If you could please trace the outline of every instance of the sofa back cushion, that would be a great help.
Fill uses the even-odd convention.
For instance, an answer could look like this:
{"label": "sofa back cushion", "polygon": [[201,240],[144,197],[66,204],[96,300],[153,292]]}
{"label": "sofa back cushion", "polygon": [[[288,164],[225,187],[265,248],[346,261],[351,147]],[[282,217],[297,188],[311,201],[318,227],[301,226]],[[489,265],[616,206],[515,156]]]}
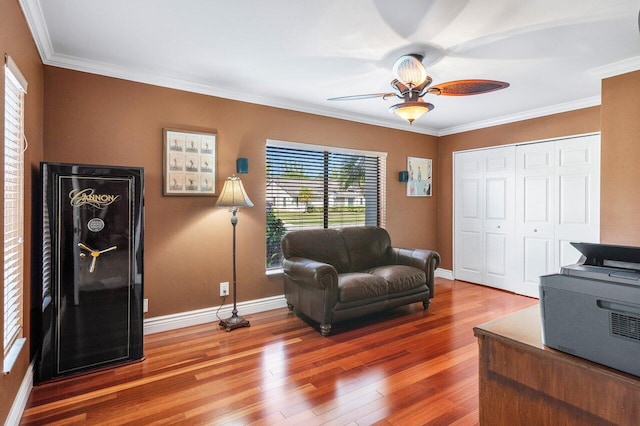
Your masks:
{"label": "sofa back cushion", "polygon": [[343,238],[340,232],[334,229],[315,229],[313,230],[307,230],[293,231],[286,234],[282,240],[281,246],[284,258],[301,257],[329,264],[335,267],[338,273],[349,272],[349,257],[345,248]]}
{"label": "sofa back cushion", "polygon": [[362,227],[355,227],[343,228],[340,232],[343,238],[349,258],[349,272],[356,272],[387,264],[388,255],[391,245],[390,237],[386,230],[382,228],[371,226],[364,226]]}

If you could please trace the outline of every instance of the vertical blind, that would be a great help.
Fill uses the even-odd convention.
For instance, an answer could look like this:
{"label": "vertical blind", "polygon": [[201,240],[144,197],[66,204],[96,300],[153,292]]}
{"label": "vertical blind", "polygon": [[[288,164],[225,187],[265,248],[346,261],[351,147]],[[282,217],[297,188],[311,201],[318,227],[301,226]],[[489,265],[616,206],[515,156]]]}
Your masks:
{"label": "vertical blind", "polygon": [[7,56],[5,70],[5,128],[4,151],[4,354],[5,358],[18,338],[22,337],[22,299],[23,265],[23,199],[24,149],[23,145],[24,135],[24,95],[26,91],[26,82],[10,57]]}
{"label": "vertical blind", "polygon": [[280,241],[286,232],[302,229],[325,228],[338,228],[363,225],[384,226],[386,154],[272,141],[268,141],[266,149],[266,166],[267,170],[266,191],[267,253],[266,264],[267,268],[277,268],[281,266]]}

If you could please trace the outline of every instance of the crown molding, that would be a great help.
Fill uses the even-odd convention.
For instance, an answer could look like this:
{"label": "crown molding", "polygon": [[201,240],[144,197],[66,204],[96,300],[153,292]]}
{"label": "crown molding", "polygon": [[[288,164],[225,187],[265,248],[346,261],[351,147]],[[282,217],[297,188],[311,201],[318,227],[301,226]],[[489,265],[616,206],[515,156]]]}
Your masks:
{"label": "crown molding", "polygon": [[375,119],[365,115],[345,113],[330,109],[274,97],[265,96],[217,87],[183,79],[149,72],[140,71],[107,63],[87,60],[71,56],[54,53],[42,60],[47,65],[131,81],[222,98],[305,113],[318,115],[361,123],[434,136],[439,132],[435,129],[418,125],[411,126],[404,122],[393,122],[395,116],[387,120]]}
{"label": "crown molding", "polygon": [[611,77],[635,71],[640,70],[640,56],[635,56],[603,66],[595,68],[590,70],[590,73],[602,79]]}
{"label": "crown molding", "polygon": [[42,61],[45,63],[47,59],[53,55],[53,47],[49,35],[49,33],[41,6],[39,1],[27,0],[18,0],[24,14]]}
{"label": "crown molding", "polygon": [[395,116],[387,120],[376,119],[360,114],[352,114],[279,98],[269,97],[222,88],[174,77],[136,70],[98,61],[91,61],[67,55],[56,53],[53,48],[44,16],[39,0],[18,0],[22,9],[42,60],[42,64],[78,71],[179,90],[261,105],[324,116],[333,118],[417,133],[437,136],[438,130],[422,125],[416,125],[408,126],[406,122],[394,121]]}
{"label": "crown molding", "polygon": [[378,120],[365,115],[340,112],[334,110],[297,102],[221,88],[181,79],[148,72],[133,71],[127,68],[94,61],[89,61],[66,55],[52,54],[49,58],[42,61],[47,65],[152,85],[250,103],[328,117],[360,123],[439,137],[544,116],[594,106],[600,104],[600,96],[535,109],[519,113],[447,128],[439,130],[418,124],[408,125],[403,122],[396,123],[392,120]]}
{"label": "crown molding", "polygon": [[[96,61],[91,61],[71,56],[55,53],[52,44],[39,0],[19,0],[20,3],[43,63],[47,65],[168,88],[250,103],[306,113],[371,125],[439,137],[553,114],[593,106],[600,104],[600,96],[580,100],[526,111],[519,113],[442,129],[436,129],[417,123],[408,126],[405,122],[395,121],[396,117],[391,117],[387,120],[374,118],[361,114],[344,112],[305,103],[231,90],[169,76],[148,72]],[[598,75],[602,78],[640,69],[640,57],[634,57],[623,61],[591,70],[593,74]]]}
{"label": "crown molding", "polygon": [[585,98],[578,100],[525,111],[518,113],[487,120],[474,122],[459,126],[455,126],[443,129],[439,132],[437,136],[443,136],[465,132],[483,128],[496,126],[540,117],[555,114],[581,109],[594,106],[600,105],[601,101],[601,96],[595,96],[593,97]]}

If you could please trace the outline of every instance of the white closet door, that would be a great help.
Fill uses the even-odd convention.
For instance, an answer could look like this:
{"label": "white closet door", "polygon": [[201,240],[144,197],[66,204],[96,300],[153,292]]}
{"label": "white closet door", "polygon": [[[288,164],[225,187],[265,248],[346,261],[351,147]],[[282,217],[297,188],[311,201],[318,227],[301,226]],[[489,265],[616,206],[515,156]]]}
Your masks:
{"label": "white closet door", "polygon": [[555,233],[556,252],[557,252],[555,269],[559,271],[560,267],[576,263],[580,258],[580,254],[569,242],[599,242],[600,218],[600,135],[591,135],[579,138],[556,141],[556,174],[559,204],[557,209],[558,215]]}
{"label": "white closet door", "polygon": [[516,150],[516,257],[517,279],[515,283],[517,293],[539,298],[539,276],[558,272],[561,266],[576,263],[580,257],[580,253],[571,246],[569,242],[599,242],[600,168],[600,135],[591,135],[561,140],[518,146]]}
{"label": "white closet door", "polygon": [[514,284],[515,292],[531,296],[538,297],[539,276],[553,272],[555,253],[554,249],[555,199],[555,182],[554,178],[555,162],[555,146],[553,142],[547,142],[518,146],[516,152],[516,216],[517,220],[516,239],[516,253],[515,261],[517,273]]}
{"label": "white closet door", "polygon": [[513,262],[509,260],[513,251],[514,215],[514,183],[515,147],[509,147],[460,153],[455,154],[454,260],[454,274],[457,279],[489,285],[510,290],[512,285]]}
{"label": "white closet door", "polygon": [[485,272],[484,283],[491,286],[511,291],[513,287],[513,263],[511,259],[514,248],[515,217],[514,213],[515,201],[515,147],[498,148],[485,151],[485,199],[484,232]]}
{"label": "white closet door", "polygon": [[454,260],[455,278],[462,280],[477,283],[482,283],[484,266],[483,242],[482,244],[484,197],[484,154],[480,151],[455,154],[455,196],[454,221],[455,225],[454,242]]}
{"label": "white closet door", "polygon": [[599,242],[600,176],[600,135],[589,135],[567,139],[474,151],[454,153],[454,275],[456,279],[487,285],[534,297],[539,297],[539,276],[559,271],[560,267],[577,262],[580,255],[569,243],[574,242]]}

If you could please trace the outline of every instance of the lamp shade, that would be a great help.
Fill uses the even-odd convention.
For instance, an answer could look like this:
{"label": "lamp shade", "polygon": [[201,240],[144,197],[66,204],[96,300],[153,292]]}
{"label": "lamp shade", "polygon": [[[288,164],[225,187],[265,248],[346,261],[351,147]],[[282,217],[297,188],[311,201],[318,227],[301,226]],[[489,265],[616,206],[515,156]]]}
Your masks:
{"label": "lamp shade", "polygon": [[240,179],[234,175],[231,175],[225,182],[221,192],[214,206],[224,208],[252,207],[254,205],[248,196],[244,188]]}
{"label": "lamp shade", "polygon": [[419,57],[412,55],[406,55],[401,57],[394,63],[393,70],[394,74],[401,82],[410,87],[416,87],[423,83],[427,78],[426,70],[421,61],[423,57]]}
{"label": "lamp shade", "polygon": [[390,112],[392,112],[411,123],[415,120],[420,117],[434,108],[433,104],[421,101],[408,101],[398,104],[394,105],[389,108]]}

